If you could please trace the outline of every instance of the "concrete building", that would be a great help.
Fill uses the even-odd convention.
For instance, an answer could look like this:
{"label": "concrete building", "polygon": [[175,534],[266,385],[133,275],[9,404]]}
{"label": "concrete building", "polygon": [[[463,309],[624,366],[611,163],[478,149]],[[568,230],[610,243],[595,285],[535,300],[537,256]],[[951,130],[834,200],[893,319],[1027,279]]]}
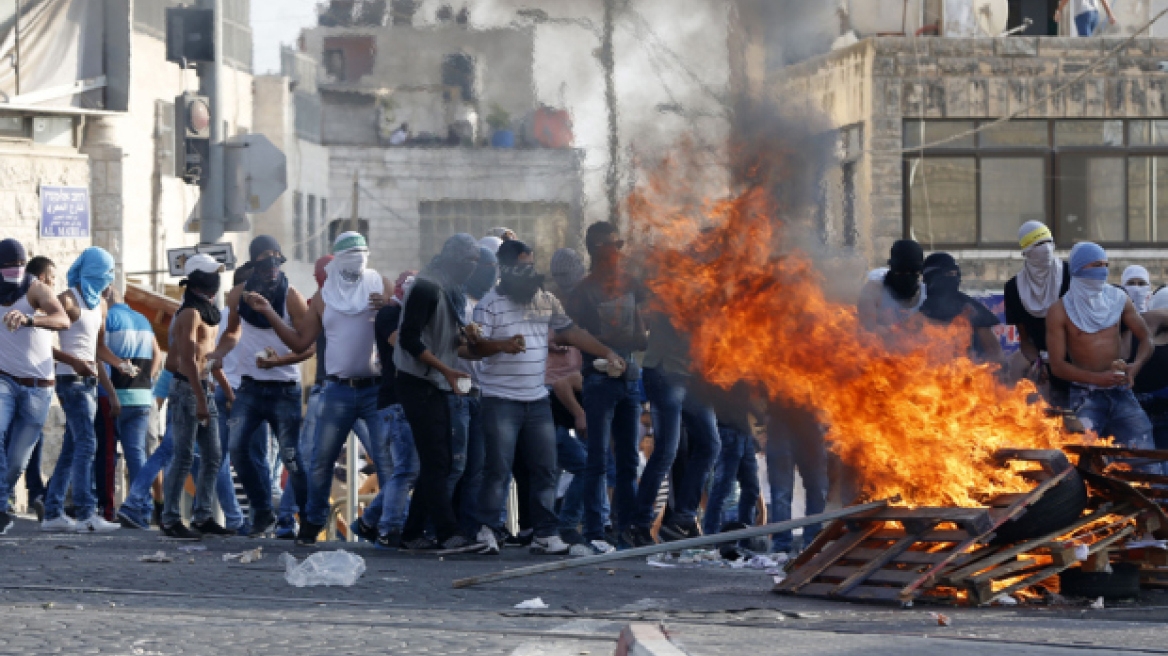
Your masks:
{"label": "concrete building", "polygon": [[333,2],[322,8],[321,26],[302,32],[300,47],[308,56],[323,62],[317,81],[321,100],[322,142],[328,148],[331,166],[328,205],[318,215],[328,219],[326,244],[342,230],[357,229],[371,241],[371,265],[389,275],[427,263],[448,236],[460,231],[480,236],[493,226],[510,226],[539,250],[545,267],[553,249],[566,244],[579,245],[582,232],[583,189],[580,174],[581,153],[570,148],[571,129],[565,114],[537,106],[534,89],[533,32],[530,28],[476,30],[454,18],[426,27],[414,27],[411,16],[354,17],[355,4],[376,7],[379,3]]}
{"label": "concrete building", "polygon": [[[1080,240],[1095,240],[1108,248],[1115,272],[1134,262],[1148,267],[1155,284],[1168,280],[1168,125],[1168,79],[1162,65],[1168,58],[1168,39],[1140,36],[1127,45],[1123,37],[891,37],[869,37],[797,64],[766,70],[765,92],[825,119],[833,129],[823,137],[836,154],[825,173],[815,220],[826,244],[871,266],[881,266],[893,241],[907,236],[919,240],[927,250],[948,250],[960,260],[969,289],[997,290],[1022,267],[1016,230],[1032,218],[1050,224],[1061,253]],[[1114,30],[1132,32],[1150,20],[1149,3],[1129,3],[1129,12]],[[758,81],[757,68],[742,67],[742,75]],[[989,125],[1008,116],[1009,123]]]}

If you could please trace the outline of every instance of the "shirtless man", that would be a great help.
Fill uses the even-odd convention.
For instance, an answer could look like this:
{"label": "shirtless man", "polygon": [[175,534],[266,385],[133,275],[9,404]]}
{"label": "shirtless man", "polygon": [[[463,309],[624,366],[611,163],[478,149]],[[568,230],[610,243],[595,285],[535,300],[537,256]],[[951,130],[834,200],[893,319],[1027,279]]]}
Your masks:
{"label": "shirtless man", "polygon": [[[1052,374],[1071,383],[1070,404],[1085,427],[1103,437],[1113,436],[1121,444],[1130,448],[1153,449],[1151,424],[1132,391],[1133,382],[1152,355],[1153,349],[1146,325],[1130,299],[1121,289],[1107,284],[1108,261],[1105,251],[1095,243],[1084,242],[1076,245],[1070,253],[1071,285],[1066,295],[1052,305],[1047,315],[1047,338]],[[1121,323],[1139,341],[1139,350],[1131,364],[1122,362]]]}
{"label": "shirtless man", "polygon": [[[191,469],[196,440],[202,457],[196,486],[196,502],[192,525],[205,527],[212,533],[222,533],[211,515],[213,496],[222,458],[222,452],[218,431],[218,412],[206,373],[208,356],[215,347],[220,311],[214,302],[219,289],[222,266],[210,256],[199,254],[187,260],[184,267],[186,278],[180,284],[186,287],[182,302],[171,329],[171,343],[165,367],[175,376],[169,397],[174,455],[164,480],[165,501],[160,530],[165,536],[182,539],[200,539],[203,534],[182,524],[181,503],[185,482]],[[215,371],[218,383],[230,390],[225,376],[220,368]],[[229,403],[234,399],[228,394]]]}

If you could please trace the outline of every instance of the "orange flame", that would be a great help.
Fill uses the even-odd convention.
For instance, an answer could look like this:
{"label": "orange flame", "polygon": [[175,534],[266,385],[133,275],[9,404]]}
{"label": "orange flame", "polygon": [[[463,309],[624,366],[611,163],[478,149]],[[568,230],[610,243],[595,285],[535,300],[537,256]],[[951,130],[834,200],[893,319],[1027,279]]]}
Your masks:
{"label": "orange flame", "polygon": [[826,427],[832,450],[857,472],[866,491],[878,499],[899,495],[910,505],[978,506],[985,494],[1026,491],[1034,485],[992,462],[991,455],[999,448],[1054,449],[1069,441],[1057,419],[1046,416],[1043,406],[1029,402],[1036,389],[1028,381],[1011,390],[998,383],[990,366],[976,364],[965,356],[970,337],[968,325],[943,327],[921,323],[903,331],[894,350],[882,338],[863,329],[854,306],[828,300],[809,255],[795,247],[771,196],[759,184],[726,199],[686,203],[690,181],[679,179],[678,169],[667,161],[629,200],[633,239],[639,247],[633,260],[647,269],[647,285],[654,295],[653,310],[668,314],[678,330],[690,335],[693,364],[709,382],[728,389],[740,380],[761,387],[770,397],[813,409]]}

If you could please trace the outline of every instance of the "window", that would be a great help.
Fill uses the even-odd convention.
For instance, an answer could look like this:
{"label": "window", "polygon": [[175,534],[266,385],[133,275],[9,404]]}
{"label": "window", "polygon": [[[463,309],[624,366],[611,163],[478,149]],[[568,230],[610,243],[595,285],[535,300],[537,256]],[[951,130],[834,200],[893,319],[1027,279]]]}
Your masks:
{"label": "window", "polygon": [[303,208],[303,201],[301,192],[294,192],[293,197],[293,216],[295,243],[294,256],[296,260],[303,260],[303,249],[302,245],[303,235],[303,219],[304,215]]}
{"label": "window", "polygon": [[74,147],[74,117],[34,117],[33,122],[33,139],[35,143],[54,146]]}
{"label": "window", "polygon": [[991,247],[1016,247],[1017,230],[1025,221],[1038,220],[1050,225],[1060,248],[1085,240],[1111,245],[1168,244],[1168,120],[1019,120],[995,125],[990,121],[980,123],[980,131],[951,143],[929,146],[970,129],[971,121],[913,121],[904,121],[904,145],[909,148],[925,144],[925,150],[905,153],[905,233],[930,248]]}
{"label": "window", "polygon": [[567,242],[569,209],[567,204],[557,203],[491,201],[468,200],[464,201],[424,201],[419,204],[420,219],[420,239],[419,262],[426,263],[439,252],[445,240],[457,233],[469,233],[477,238],[485,234],[491,227],[507,227],[513,229],[519,237],[535,250],[537,267],[546,271],[555,250]]}
{"label": "window", "polygon": [[836,155],[835,161],[826,164],[821,172],[817,216],[819,237],[823,244],[854,248],[859,237],[855,213],[855,186],[856,166],[863,152],[863,124],[857,124],[827,133],[822,137],[831,140],[823,147],[834,148]]}

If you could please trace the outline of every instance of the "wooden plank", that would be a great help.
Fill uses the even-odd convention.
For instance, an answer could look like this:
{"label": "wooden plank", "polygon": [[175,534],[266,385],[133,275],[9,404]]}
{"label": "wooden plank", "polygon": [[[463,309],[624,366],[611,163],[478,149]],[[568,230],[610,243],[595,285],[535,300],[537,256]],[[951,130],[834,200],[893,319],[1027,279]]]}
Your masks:
{"label": "wooden plank", "polygon": [[960,543],[951,550],[949,556],[926,571],[918,578],[901,590],[899,597],[902,601],[906,602],[916,597],[925,586],[931,586],[939,577],[940,573],[944,571],[959,559],[961,555],[985,537],[969,537],[965,542]]}
{"label": "wooden plank", "polygon": [[1012,505],[1016,502],[1023,499],[1029,495],[1029,493],[1005,493],[997,495],[986,501],[987,506],[1000,508],[1004,507],[1008,507]]}
{"label": "wooden plank", "polygon": [[791,571],[791,575],[779,585],[779,588],[798,592],[801,587],[805,585],[829,567],[879,528],[879,524],[872,524],[850,533],[834,541],[808,562],[799,568]]}
{"label": "wooden plank", "polygon": [[873,586],[859,586],[843,597],[831,594],[836,586],[831,583],[815,583],[807,586],[799,595],[806,596],[811,596],[829,598],[841,598],[859,601],[877,601],[896,602],[900,601],[897,588]]}
{"label": "wooden plank", "polygon": [[1141,472],[1121,470],[1113,470],[1102,475],[1124,481],[1130,482],[1168,485],[1168,476]]}
{"label": "wooden plank", "polygon": [[806,546],[798,556],[786,565],[785,570],[789,572],[795,571],[818,554],[829,543],[841,537],[847,533],[848,529],[846,524],[840,520],[836,520],[823,528],[810,545]]}
{"label": "wooden plank", "polygon": [[[931,543],[950,542],[959,543],[968,539],[969,536],[966,530],[946,529],[935,529],[924,533],[917,536],[917,541],[923,543]],[[872,534],[872,539],[893,540],[898,540],[906,534],[902,529],[881,529]]]}
{"label": "wooden plank", "polygon": [[1121,447],[1102,447],[1082,445],[1066,445],[1061,448],[1066,452],[1079,455],[1120,458],[1148,458],[1168,461],[1168,450],[1150,450],[1132,449]]}
{"label": "wooden plank", "polygon": [[856,524],[874,519],[902,522],[909,534],[918,535],[932,529],[938,522],[951,522],[959,525],[967,535],[979,535],[988,531],[994,525],[988,508],[919,508],[887,507],[874,515],[856,520]]}
{"label": "wooden plank", "polygon": [[1043,469],[1053,475],[1071,468],[1071,465],[1065,454],[1061,450],[1051,449],[1000,449],[994,453],[994,458],[999,461],[1023,461],[1040,463]]}
{"label": "wooden plank", "polygon": [[1104,549],[1097,552],[1090,554],[1086,560],[1081,563],[1080,568],[1085,572],[1090,572],[1099,573],[1106,572],[1110,564],[1110,559],[1111,549]]}
{"label": "wooden plank", "polygon": [[1045,481],[1051,478],[1051,474],[1043,470],[1029,470],[1018,473],[1020,476],[1028,481],[1040,483]]}
{"label": "wooden plank", "polygon": [[1028,568],[1037,564],[1037,561],[1031,558],[1019,558],[1021,559],[1006,563],[987,571],[973,576],[966,580],[975,586],[983,582],[989,582],[1009,575],[1020,570]]}
{"label": "wooden plank", "polygon": [[[894,563],[913,564],[933,564],[941,561],[949,554],[945,552],[927,552],[910,550],[897,555],[890,561]],[[862,547],[854,549],[848,553],[847,558],[856,560],[867,561],[877,557],[884,552],[884,549]]]}
{"label": "wooden plank", "polygon": [[946,573],[946,578],[952,580],[959,580],[967,578],[980,571],[1014,558],[1033,549],[1043,546],[1061,536],[1078,529],[1113,513],[1112,504],[1108,503],[1093,513],[1081,518],[1072,524],[1055,532],[1002,549],[986,558],[975,561],[961,569]]}
{"label": "wooden plank", "polygon": [[[882,568],[898,555],[908,550],[916,541],[916,534],[907,535],[890,546],[881,554],[864,565],[856,572],[841,583],[836,589],[834,594],[845,595],[875,574],[877,570]],[[934,527],[928,525],[918,532],[923,532]],[[914,576],[920,572],[910,572]],[[902,581],[907,583],[912,581],[912,577],[907,581]]]}
{"label": "wooden plank", "polygon": [[[921,573],[916,570],[877,569],[870,572],[864,572],[863,568],[858,566],[837,566],[829,567],[821,576],[825,578],[840,578],[846,581],[860,574],[864,574],[864,578],[860,579],[862,583],[882,583],[902,585],[912,581]],[[850,590],[856,588],[860,583],[856,583],[843,590],[843,584],[837,585],[831,594],[835,596],[846,596]]]}
{"label": "wooden plank", "polygon": [[[1060,565],[1056,564],[1042,570],[1035,574],[1031,575],[1001,591],[997,594],[1011,594],[1035,584],[1068,568],[1070,565]],[[1135,528],[1130,526],[1097,543],[1090,548],[1090,553],[1105,549],[1116,541],[1134,532]]]}

